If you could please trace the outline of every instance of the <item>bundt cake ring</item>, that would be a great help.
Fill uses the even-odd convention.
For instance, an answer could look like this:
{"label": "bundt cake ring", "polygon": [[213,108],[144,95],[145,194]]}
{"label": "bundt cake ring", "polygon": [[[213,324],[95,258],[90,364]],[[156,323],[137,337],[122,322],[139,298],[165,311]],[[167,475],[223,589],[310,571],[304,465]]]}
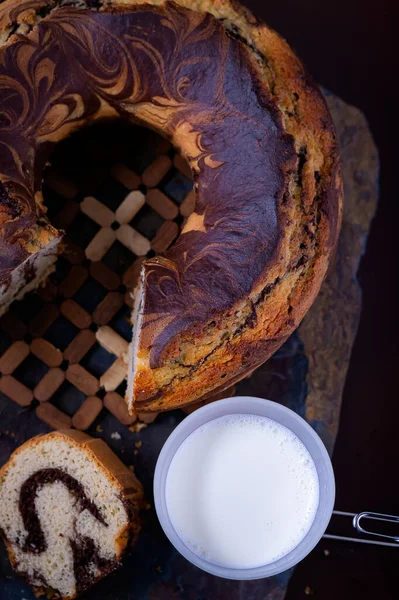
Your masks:
{"label": "bundt cake ring", "polygon": [[342,213],[342,188],[338,150],[333,125],[321,93],[285,41],[233,0],[154,0],[144,3],[132,0],[5,0],[0,6],[0,311],[4,312],[11,301],[37,286],[51,271],[62,235],[47,220],[41,192],[42,171],[53,145],[81,126],[105,117],[123,117],[154,129],[172,141],[186,158],[192,170],[197,204],[174,246],[163,255],[144,261],[135,301],[127,399],[129,411],[157,411],[178,407],[228,388],[269,358],[296,328],[317,294],[336,245]]}

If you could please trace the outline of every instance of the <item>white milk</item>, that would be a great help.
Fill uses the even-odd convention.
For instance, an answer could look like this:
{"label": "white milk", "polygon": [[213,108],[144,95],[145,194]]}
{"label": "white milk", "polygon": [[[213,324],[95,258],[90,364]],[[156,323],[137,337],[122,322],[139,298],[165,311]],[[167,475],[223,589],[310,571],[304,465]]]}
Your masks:
{"label": "white milk", "polygon": [[192,433],[178,450],[171,462],[166,481],[166,501],[168,513],[174,528],[184,543],[196,554],[215,564],[231,568],[252,568],[268,564],[284,556],[300,543],[312,525],[319,501],[319,483],[315,465],[305,446],[291,430],[266,417],[236,414],[223,416],[204,425]]}

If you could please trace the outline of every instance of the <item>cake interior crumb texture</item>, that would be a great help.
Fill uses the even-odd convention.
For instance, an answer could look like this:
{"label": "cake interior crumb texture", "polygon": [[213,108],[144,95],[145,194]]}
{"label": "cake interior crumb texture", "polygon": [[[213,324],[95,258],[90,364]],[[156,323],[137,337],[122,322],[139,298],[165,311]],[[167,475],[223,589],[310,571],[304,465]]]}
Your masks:
{"label": "cake interior crumb texture", "polygon": [[0,316],[4,314],[10,305],[15,300],[20,300],[29,292],[39,287],[55,269],[55,264],[57,257],[60,237],[56,237],[44,248],[40,249],[33,255],[29,257],[11,273],[9,277],[4,284],[0,284]]}
{"label": "cake interior crumb texture", "polygon": [[131,343],[129,345],[129,362],[126,398],[130,409],[132,408],[131,401],[134,395],[134,381],[137,364],[140,361],[139,352],[140,335],[142,330],[143,312],[143,283],[141,276],[135,291],[134,305],[132,314],[133,334]]}
{"label": "cake interior crumb texture", "polygon": [[[34,440],[33,444],[29,443],[13,456],[0,475],[0,522],[14,567],[34,587],[56,590],[64,599],[76,596],[80,582],[76,580],[74,561],[77,555],[77,549],[95,547],[93,562],[88,562],[87,567],[92,584],[101,574],[101,566],[106,561],[118,561],[123,548],[119,538],[125,532],[129,522],[129,515],[121,496],[121,487],[86,448],[72,443],[65,437],[55,433]],[[85,498],[84,502],[60,480],[36,486],[32,501],[45,541],[45,550],[40,552],[34,548],[20,509],[21,491],[26,481],[42,471],[48,472],[60,471],[83,488]]]}

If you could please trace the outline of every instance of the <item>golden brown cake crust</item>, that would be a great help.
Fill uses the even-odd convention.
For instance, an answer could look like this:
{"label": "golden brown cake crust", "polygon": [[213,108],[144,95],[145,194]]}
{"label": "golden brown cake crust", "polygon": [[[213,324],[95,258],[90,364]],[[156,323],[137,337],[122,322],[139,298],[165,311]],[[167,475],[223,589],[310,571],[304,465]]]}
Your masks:
{"label": "golden brown cake crust", "polygon": [[[321,93],[301,63],[284,40],[238,3],[227,0],[200,0],[196,1],[180,0],[179,4],[210,12],[219,19],[234,36],[243,41],[260,63],[266,93],[270,94],[270,101],[278,110],[284,130],[293,136],[297,158],[289,185],[290,196],[285,199],[285,234],[280,237],[279,250],[255,284],[246,306],[241,304],[222,314],[204,330],[200,322],[167,347],[163,357],[165,368],[151,369],[150,361],[144,361],[137,373],[133,398],[128,398],[131,410],[157,410],[176,407],[225,389],[242,378],[270,357],[296,328],[316,296],[326,272],[337,242],[341,222],[343,194],[338,147],[331,118]],[[204,357],[203,348],[194,348],[201,336],[208,342],[210,350]],[[233,323],[233,334],[223,340],[227,323]],[[181,360],[182,353],[189,357],[187,361]],[[173,364],[178,357],[177,367]]]}
{"label": "golden brown cake crust", "polygon": [[[118,78],[108,80],[109,90],[93,96],[81,92],[86,113],[64,123],[59,109],[54,111],[38,138],[40,142],[56,142],[77,126],[99,116],[120,114],[120,99],[124,102],[123,110],[170,136],[188,157],[195,174],[197,197],[196,212],[192,215],[176,245],[165,256],[144,263],[144,318],[139,340],[134,387],[134,401],[136,410],[159,410],[179,406],[231,385],[268,358],[297,326],[316,295],[326,271],[337,240],[342,210],[342,188],[337,145],[331,120],[321,94],[284,40],[235,2],[227,0],[179,0],[175,3],[153,0],[137,10],[145,12],[153,25],[165,27],[164,35],[147,41],[146,51],[154,66],[163,64],[159,57],[171,50],[158,40],[178,39],[184,51],[182,59],[165,73],[167,91],[158,85],[163,79],[155,69],[139,93],[140,101],[133,104],[131,90],[127,101],[120,70]],[[45,31],[57,30],[67,37],[68,28],[78,30],[75,8],[51,10],[62,2],[6,1],[0,7],[0,25],[6,32],[10,22],[25,21],[30,43],[46,44]],[[81,40],[96,34],[90,24],[102,25],[119,40],[125,39],[122,19],[107,21],[96,10],[122,13],[141,4],[135,0],[121,0],[113,2],[87,2],[95,12],[81,11]],[[1,230],[0,241],[11,240],[10,247],[25,253],[28,228],[17,230],[15,214],[10,222],[10,207],[4,202],[6,227],[14,228],[12,237]],[[127,68],[121,57],[126,57],[127,45],[113,55],[119,69]],[[206,49],[215,57],[208,71],[200,65]],[[37,212],[37,204],[32,206],[32,194],[22,190],[23,205]],[[50,13],[38,27],[33,27],[40,6]],[[207,102],[207,115],[193,111],[193,93],[195,102]],[[15,52],[12,47],[25,42],[14,34],[4,52]],[[0,178],[7,193],[12,190],[0,164]],[[181,65],[187,54],[192,66],[192,71]],[[135,57],[138,66],[146,72],[147,62]],[[97,84],[87,73],[85,83]],[[79,36],[72,33],[69,42],[75,43]],[[100,61],[89,65],[95,73]]]}

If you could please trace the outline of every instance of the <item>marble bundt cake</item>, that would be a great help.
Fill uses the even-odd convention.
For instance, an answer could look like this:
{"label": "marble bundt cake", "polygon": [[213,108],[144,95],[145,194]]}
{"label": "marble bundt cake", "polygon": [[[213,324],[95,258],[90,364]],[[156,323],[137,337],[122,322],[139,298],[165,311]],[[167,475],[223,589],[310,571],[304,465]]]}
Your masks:
{"label": "marble bundt cake", "polygon": [[56,432],[31,439],[15,451],[7,463],[0,471],[0,529],[5,541],[12,566],[21,577],[32,586],[37,595],[45,594],[49,597],[71,599],[117,568],[127,545],[136,538],[139,531],[138,511],[142,500],[142,487],[134,475],[116,456],[103,441],[91,438],[82,432],[69,430],[64,432]]}
{"label": "marble bundt cake", "polygon": [[103,117],[123,117],[147,125],[169,138],[187,159],[193,172],[196,206],[175,245],[163,255],[144,262],[136,297],[127,400],[130,411],[155,411],[177,407],[231,386],[266,360],[296,328],[318,292],[336,244],[341,219],[342,191],[337,144],[331,119],[320,92],[287,43],[234,0],[153,0],[143,3],[136,0],[5,0],[0,6],[1,49],[0,58],[0,310],[43,279],[52,267],[60,237],[46,218],[41,193],[41,174],[51,146],[81,126]]}

